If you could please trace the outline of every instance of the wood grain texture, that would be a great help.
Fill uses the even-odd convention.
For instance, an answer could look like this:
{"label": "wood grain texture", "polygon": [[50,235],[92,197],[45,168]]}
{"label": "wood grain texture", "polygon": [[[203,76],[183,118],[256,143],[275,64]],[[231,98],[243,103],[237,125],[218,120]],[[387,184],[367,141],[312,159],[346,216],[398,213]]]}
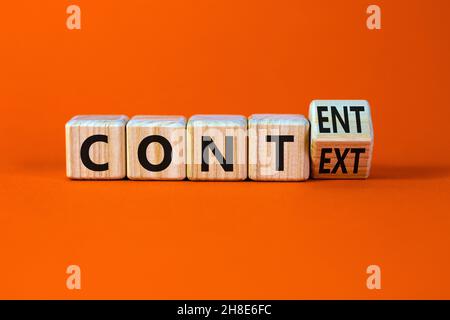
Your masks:
{"label": "wood grain texture", "polygon": [[[187,125],[187,177],[191,180],[243,180],[247,178],[247,120],[244,116],[236,115],[197,115],[190,118]],[[225,171],[218,160],[213,154],[211,149],[207,148],[205,154],[205,161],[209,163],[208,171],[202,170],[202,155],[203,153],[202,142],[210,137],[217,150],[226,160],[229,165],[231,162],[233,167],[231,171]],[[226,156],[227,146],[232,152],[232,160]],[[230,137],[228,141],[232,143],[227,143],[226,136]]]}
{"label": "wood grain texture", "polygon": [[[186,119],[182,116],[135,116],[127,123],[127,175],[129,179],[136,180],[183,180],[186,176],[186,168],[185,137]],[[164,137],[170,143],[172,150],[170,163],[164,170],[156,172],[147,169],[139,163],[138,152],[139,144],[147,137],[156,135]],[[163,147],[160,143],[154,142],[149,144],[146,150],[146,155],[149,162],[154,165],[161,164],[165,156]]]}
{"label": "wood grain texture", "polygon": [[[311,141],[310,146],[311,168],[311,177],[319,179],[352,179],[365,178],[369,177],[373,150],[374,134],[369,103],[364,100],[313,100],[310,105],[309,117],[311,126]],[[342,159],[342,163],[337,160]]]}
{"label": "wood grain texture", "polygon": [[[128,117],[124,115],[83,115],[81,116],[76,116],[66,123],[66,173],[69,178],[76,179],[100,179],[104,180],[117,179],[123,179],[126,175],[126,170],[125,129]],[[90,160],[97,164],[108,164],[108,169],[104,171],[95,171],[88,169],[83,163],[80,155],[82,143],[92,135],[107,135],[108,143],[98,142],[92,144],[89,149]]]}
{"label": "wood grain texture", "polygon": [[[249,149],[249,178],[256,181],[300,181],[308,179],[310,167],[309,158],[309,122],[303,115],[293,114],[256,114],[249,117],[248,121]],[[283,155],[279,157],[281,142],[275,142],[277,141],[267,142],[267,136],[275,137],[280,135],[285,136],[289,136],[293,141],[287,141],[283,143]]]}

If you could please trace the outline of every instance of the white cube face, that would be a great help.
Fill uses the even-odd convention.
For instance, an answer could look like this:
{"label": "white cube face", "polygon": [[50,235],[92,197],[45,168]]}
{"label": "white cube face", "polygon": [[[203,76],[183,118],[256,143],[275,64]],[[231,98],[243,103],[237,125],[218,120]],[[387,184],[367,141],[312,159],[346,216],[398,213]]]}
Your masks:
{"label": "white cube face", "polygon": [[126,145],[125,136],[125,129],[128,118],[123,115],[89,115],[85,116],[77,116],[71,119],[66,125],[66,170],[68,178],[77,179],[97,179],[101,180],[120,179],[126,177],[126,168],[125,149]]}
{"label": "white cube face", "polygon": [[304,116],[296,114],[256,114],[249,117],[248,124],[249,146],[249,178],[256,181],[300,181],[308,179],[309,175],[309,122]]}
{"label": "white cube face", "polygon": [[369,176],[373,149],[373,143],[374,139],[370,108],[368,102],[364,100],[316,100],[311,103],[310,107],[309,116],[311,127],[310,153],[311,159],[311,174],[313,178],[336,179],[366,178]]}
{"label": "white cube face", "polygon": [[186,121],[184,117],[180,116],[135,116],[127,123],[127,175],[129,179],[136,180],[181,180],[186,177],[185,152],[185,131]]}
{"label": "white cube face", "polygon": [[187,125],[187,177],[191,180],[243,180],[247,178],[247,120],[244,116],[234,115],[197,115],[190,118]]}

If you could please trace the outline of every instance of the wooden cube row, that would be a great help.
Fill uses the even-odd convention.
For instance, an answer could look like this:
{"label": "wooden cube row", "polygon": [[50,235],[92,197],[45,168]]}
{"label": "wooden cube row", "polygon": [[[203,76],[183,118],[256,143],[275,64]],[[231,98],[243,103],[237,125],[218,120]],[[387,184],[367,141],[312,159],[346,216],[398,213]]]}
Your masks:
{"label": "wooden cube row", "polygon": [[247,178],[258,181],[303,181],[309,178],[328,179],[367,178],[369,174],[373,147],[373,131],[369,103],[363,100],[315,100],[310,104],[309,121],[303,116],[295,114],[255,114],[248,118],[238,115],[194,115],[187,122],[183,116],[136,116],[129,120],[126,116],[101,115],[75,116],[66,125],[66,160],[67,176],[73,179],[122,179],[126,177],[133,180],[181,180],[187,178],[191,180],[243,180]]}

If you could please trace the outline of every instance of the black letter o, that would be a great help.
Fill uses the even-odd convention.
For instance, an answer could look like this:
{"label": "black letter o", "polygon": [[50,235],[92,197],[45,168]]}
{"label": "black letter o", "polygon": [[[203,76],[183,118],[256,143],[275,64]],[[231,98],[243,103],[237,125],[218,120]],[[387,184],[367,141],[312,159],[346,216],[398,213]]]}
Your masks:
{"label": "black letter o", "polygon": [[[140,163],[146,170],[154,172],[159,172],[165,170],[170,164],[172,160],[172,148],[170,142],[165,138],[161,136],[157,135],[153,135],[147,137],[143,139],[139,145],[138,150],[138,158]],[[159,143],[163,147],[164,155],[163,159],[160,164],[154,165],[149,162],[146,155],[148,146],[154,142]]]}

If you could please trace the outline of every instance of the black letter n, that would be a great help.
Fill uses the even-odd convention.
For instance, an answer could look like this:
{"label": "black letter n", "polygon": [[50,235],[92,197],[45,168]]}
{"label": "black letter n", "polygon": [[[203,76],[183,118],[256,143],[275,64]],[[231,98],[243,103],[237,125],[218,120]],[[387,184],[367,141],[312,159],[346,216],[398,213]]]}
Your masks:
{"label": "black letter n", "polygon": [[209,172],[209,156],[208,149],[210,149],[216,158],[223,169],[227,172],[233,172],[233,136],[225,136],[225,153],[226,157],[224,158],[220,152],[210,136],[202,136],[202,157],[201,172]]}

